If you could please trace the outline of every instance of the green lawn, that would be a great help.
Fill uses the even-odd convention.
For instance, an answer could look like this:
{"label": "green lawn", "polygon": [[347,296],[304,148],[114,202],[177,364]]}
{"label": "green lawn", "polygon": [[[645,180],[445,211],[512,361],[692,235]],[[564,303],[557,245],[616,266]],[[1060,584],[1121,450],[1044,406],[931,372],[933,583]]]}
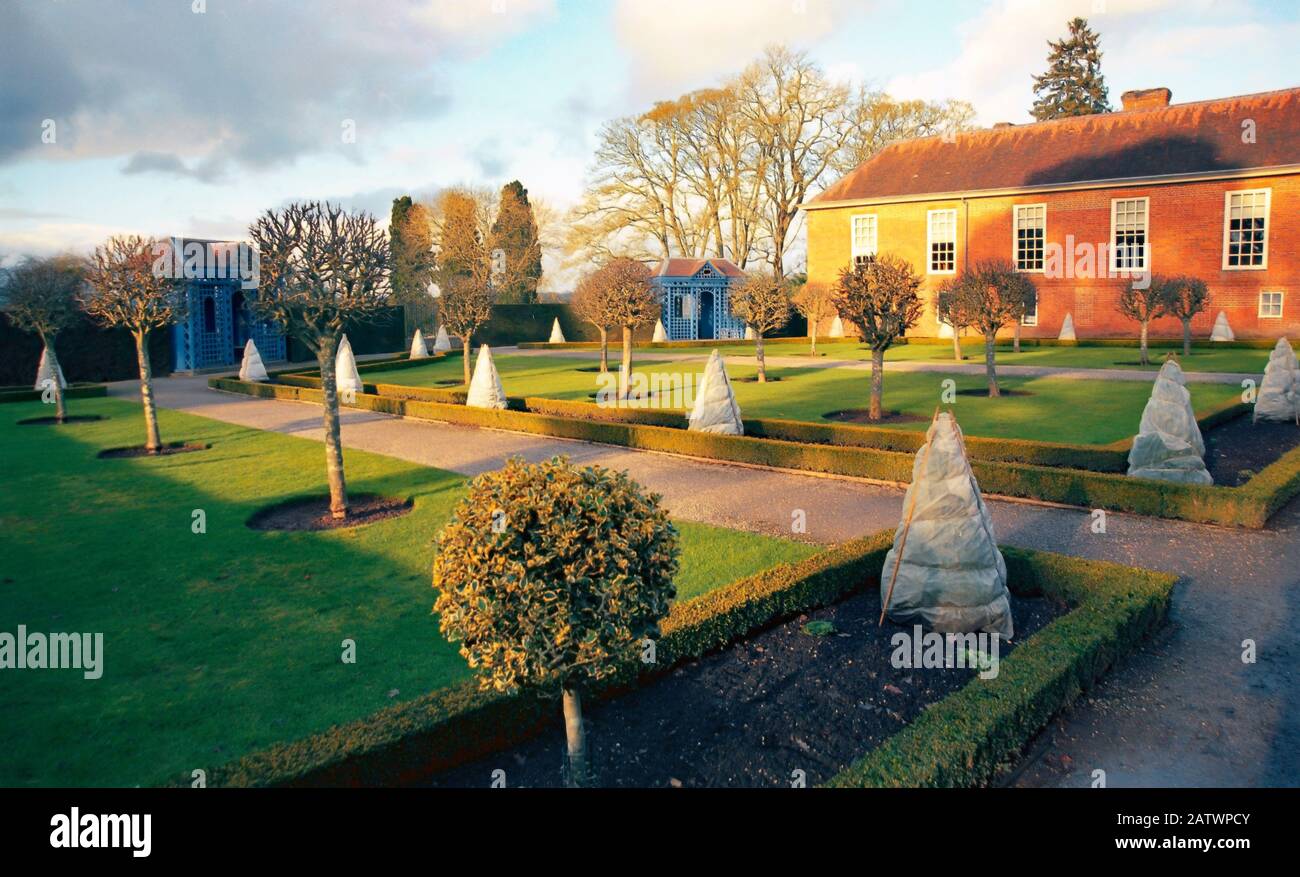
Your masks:
{"label": "green lawn", "polygon": [[[1058,378],[1002,378],[998,381],[1004,389],[1027,392],[1032,395],[991,399],[983,395],[958,395],[954,410],[964,431],[970,435],[1103,445],[1135,434],[1152,386],[1144,381],[1095,381]],[[753,367],[732,362],[728,367],[743,416],[823,421],[826,414],[848,408],[866,408],[869,402],[869,369],[769,367],[769,376],[782,378],[764,385],[739,380],[756,374]],[[495,359],[507,394],[590,401],[597,388],[597,375],[589,370],[595,362],[562,356],[504,355]],[[884,407],[924,418],[921,422],[897,424],[898,429],[923,430],[940,399],[943,380],[954,379],[958,391],[986,388],[983,376],[895,372],[885,374]],[[459,358],[419,366],[364,374],[367,381],[434,387],[461,374]],[[1206,412],[1237,398],[1242,390],[1232,385],[1190,384],[1189,388],[1198,412]],[[634,370],[661,375],[702,373],[705,356],[671,362],[634,358]]]}
{"label": "green lawn", "polygon": [[[998,364],[1072,368],[1093,368],[1142,370],[1136,343],[1131,347],[1022,347],[1021,354],[1014,354],[1010,342],[997,346]],[[1194,348],[1191,357],[1182,357],[1180,344],[1176,348],[1151,346],[1153,364],[1144,368],[1155,373],[1168,351],[1173,350],[1185,371],[1262,374],[1269,357],[1269,350],[1237,348]],[[922,343],[894,346],[886,353],[886,361],[954,362],[951,342],[940,344]],[[818,360],[870,360],[870,349],[855,340],[818,343]],[[766,350],[769,356],[809,356],[808,339],[781,339],[767,341]],[[964,364],[983,365],[983,340],[964,340],[963,344]],[[724,349],[728,355],[752,355],[752,348],[730,347]],[[652,355],[663,350],[646,348],[647,354]]]}
{"label": "green lawn", "polygon": [[[298,495],[325,492],[321,444],[168,411],[160,412],[163,439],[211,442],[207,451],[153,459],[98,460],[99,449],[140,443],[144,432],[138,406],[117,400],[72,401],[71,413],[105,413],[110,419],[58,428],[14,425],[20,418],[47,413],[39,403],[0,405],[0,443],[4,447],[0,519],[5,537],[0,572],[0,632],[103,632],[104,676],[91,681],[75,670],[0,671],[0,714],[5,730],[0,785],[134,785],[178,780],[272,742],[304,736],[462,679],[470,673],[454,647],[442,640],[430,612],[432,540],[463,491],[464,477],[382,456],[349,450],[346,457],[351,489],[412,497],[416,506],[410,515],[362,528],[324,533],[251,532],[243,522],[259,507]],[[816,550],[806,544],[679,521],[684,546],[678,593],[685,599],[783,560],[801,559]],[[357,663],[341,663],[341,641],[355,639]],[[193,510],[206,511],[207,533],[191,533]]]}

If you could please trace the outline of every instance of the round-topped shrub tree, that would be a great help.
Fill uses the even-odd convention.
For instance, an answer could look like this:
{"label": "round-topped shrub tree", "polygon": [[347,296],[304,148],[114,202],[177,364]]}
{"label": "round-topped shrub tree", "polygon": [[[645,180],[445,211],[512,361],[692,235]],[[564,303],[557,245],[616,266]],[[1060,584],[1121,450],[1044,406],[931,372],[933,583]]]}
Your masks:
{"label": "round-topped shrub tree", "polygon": [[656,494],[648,493],[624,474],[597,467],[580,468],[559,457],[534,465],[514,457],[500,470],[477,476],[438,538],[433,580],[442,634],[456,643],[484,687],[508,692],[527,687],[561,696],[567,736],[567,775],[570,785],[582,785],[589,777],[581,710],[582,692],[638,661],[647,639],[655,639],[675,592],[673,581],[678,569],[678,536]]}

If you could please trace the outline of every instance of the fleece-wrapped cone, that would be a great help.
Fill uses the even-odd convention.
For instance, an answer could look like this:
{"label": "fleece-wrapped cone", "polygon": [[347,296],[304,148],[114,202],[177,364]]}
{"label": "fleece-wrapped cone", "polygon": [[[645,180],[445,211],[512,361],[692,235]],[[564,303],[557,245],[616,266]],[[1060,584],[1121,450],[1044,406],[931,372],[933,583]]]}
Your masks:
{"label": "fleece-wrapped cone", "polygon": [[1072,318],[1072,314],[1067,313],[1058,336],[1058,340],[1077,340],[1075,329]]}
{"label": "fleece-wrapped cone", "polygon": [[1300,372],[1295,355],[1285,337],[1279,339],[1272,351],[1261,383],[1254,411],[1254,419],[1269,421],[1294,421],[1300,408]]}
{"label": "fleece-wrapped cone", "polygon": [[661,319],[656,320],[652,342],[663,342],[668,340],[664,326]]}
{"label": "fleece-wrapped cone", "polygon": [[[40,390],[44,389],[46,380],[53,382],[54,376],[50,367],[48,353],[48,349],[43,349],[38,365],[38,371],[35,384],[33,389]],[[57,369],[57,377],[60,388],[66,389],[68,386],[60,364]]]}
{"label": "fleece-wrapped cone", "polygon": [[565,338],[562,331],[558,318],[555,318],[548,343],[565,343]]}
{"label": "fleece-wrapped cone", "polygon": [[951,324],[944,322],[939,322],[938,334],[938,338],[943,339],[952,339],[954,335],[954,330]]}
{"label": "fleece-wrapped cone", "polygon": [[482,408],[503,409],[507,408],[507,398],[499,375],[497,371],[488,345],[481,346],[465,404],[470,407]]}
{"label": "fleece-wrapped cone", "polygon": [[733,435],[743,435],[743,425],[739,408],[720,353],[715,349],[711,354],[696,392],[694,406],[688,417],[688,430]]}
{"label": "fleece-wrapped cone", "polygon": [[1185,483],[1210,485],[1213,481],[1204,464],[1205,447],[1180,367],[1172,359],[1161,366],[1140,422],[1139,430],[1129,454],[1128,476]]}
{"label": "fleece-wrapped cone", "polygon": [[435,338],[433,352],[446,352],[451,349],[451,345],[449,337],[444,326],[439,325]]}
{"label": "fleece-wrapped cone", "polygon": [[430,355],[423,335],[421,330],[417,328],[414,333],[410,350],[409,359],[418,359],[429,358]]}
{"label": "fleece-wrapped cone", "polygon": [[829,333],[829,337],[836,338],[840,338],[844,337],[844,328],[842,319],[838,315],[833,319]]}
{"label": "fleece-wrapped cone", "polygon": [[1229,342],[1235,340],[1235,334],[1231,328],[1225,312],[1221,310],[1218,315],[1211,331],[1210,340],[1213,342]]}
{"label": "fleece-wrapped cone", "polygon": [[336,356],[335,368],[336,372],[336,388],[341,393],[363,393],[363,386],[357,367],[357,363],[348,339],[345,334],[341,340]]}
{"label": "fleece-wrapped cone", "polygon": [[881,600],[888,598],[887,616],[899,623],[923,623],[940,632],[988,632],[1008,638],[1014,635],[1005,561],[996,544],[991,519],[965,455],[963,436],[952,414],[941,411],[927,433],[926,442],[917,453],[893,547],[886,556],[881,574]]}
{"label": "fleece-wrapped cone", "polygon": [[253,339],[249,337],[245,346],[239,372],[239,380],[244,381],[261,382],[270,380],[263,361]]}

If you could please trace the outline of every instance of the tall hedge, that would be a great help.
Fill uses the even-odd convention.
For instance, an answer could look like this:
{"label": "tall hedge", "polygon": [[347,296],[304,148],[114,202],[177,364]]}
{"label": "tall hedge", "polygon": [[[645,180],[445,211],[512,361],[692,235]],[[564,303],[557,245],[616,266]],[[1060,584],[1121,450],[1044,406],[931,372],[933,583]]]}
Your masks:
{"label": "tall hedge", "polygon": [[[68,382],[100,382],[135,379],[139,373],[133,341],[129,333],[121,329],[105,329],[84,317],[60,333],[56,342],[56,354]],[[15,328],[4,315],[0,314],[0,386],[14,387],[34,385],[42,347],[36,335]],[[150,359],[155,376],[171,374],[174,359],[171,330],[150,333]]]}

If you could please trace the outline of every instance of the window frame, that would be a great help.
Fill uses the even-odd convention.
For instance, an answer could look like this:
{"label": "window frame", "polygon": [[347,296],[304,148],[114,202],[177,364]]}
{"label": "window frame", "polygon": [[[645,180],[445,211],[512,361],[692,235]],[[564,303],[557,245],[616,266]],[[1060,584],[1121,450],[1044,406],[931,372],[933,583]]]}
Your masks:
{"label": "window frame", "polygon": [[[956,208],[927,209],[926,221],[927,227],[926,260],[927,274],[938,275],[956,275],[958,260],[958,212]],[[934,269],[933,246],[935,242],[933,238],[933,218],[934,214],[952,214],[952,244],[953,248],[952,269]]]}
{"label": "window frame", "polygon": [[1035,287],[1034,296],[1034,314],[1031,316],[1027,314],[1021,318],[1021,326],[1034,327],[1038,326],[1040,297],[1037,289]]}
{"label": "window frame", "polygon": [[[1257,301],[1257,318],[1262,319],[1282,319],[1284,314],[1285,296],[1285,290],[1260,290]],[[1278,312],[1275,314],[1268,314],[1264,313],[1264,296],[1271,296],[1276,295]]]}
{"label": "window frame", "polygon": [[[1131,197],[1112,198],[1110,202],[1110,219],[1109,254],[1108,259],[1110,272],[1114,276],[1129,276],[1146,274],[1152,271],[1151,218],[1150,196],[1133,196]],[[1139,268],[1131,267],[1120,268],[1118,264],[1119,249],[1116,245],[1116,223],[1117,217],[1116,206],[1122,202],[1144,201],[1144,242],[1142,250],[1143,265]]]}
{"label": "window frame", "polygon": [[[858,255],[868,256],[874,259],[879,254],[879,219],[877,213],[862,213],[850,215],[850,267],[856,267]],[[857,242],[856,226],[859,219],[871,219],[873,250],[869,253],[860,251]]]}
{"label": "window frame", "polygon": [[[1268,266],[1269,240],[1271,228],[1271,188],[1228,190],[1224,193],[1222,255],[1222,271],[1251,271],[1266,270]],[[1229,265],[1229,247],[1231,200],[1233,195],[1245,195],[1248,194],[1264,194],[1264,240],[1262,264],[1257,265]]]}
{"label": "window frame", "polygon": [[[1018,273],[1044,274],[1046,261],[1046,238],[1048,205],[1045,201],[1040,203],[1013,204],[1011,232],[1011,240],[1012,252],[1011,257],[1012,265]],[[1019,259],[1018,216],[1019,211],[1023,209],[1032,209],[1041,207],[1043,212],[1043,221],[1042,230],[1043,234],[1041,259],[1043,267],[1035,268],[1021,268]]]}

